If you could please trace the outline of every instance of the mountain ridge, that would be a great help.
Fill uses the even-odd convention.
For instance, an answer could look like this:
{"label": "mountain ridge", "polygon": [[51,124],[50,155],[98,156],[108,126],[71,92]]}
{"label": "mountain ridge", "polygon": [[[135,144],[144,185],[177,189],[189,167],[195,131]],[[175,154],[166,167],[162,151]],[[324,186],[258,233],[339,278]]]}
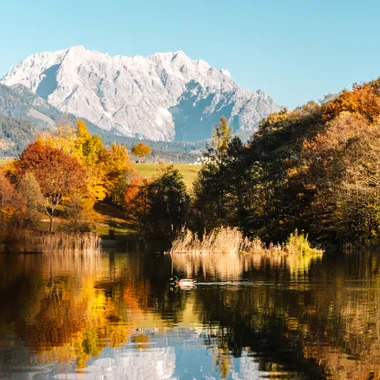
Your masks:
{"label": "mountain ridge", "polygon": [[[62,122],[67,122],[75,125],[77,117],[71,114],[64,114],[33,93],[22,85],[16,85],[11,88],[0,83],[0,156],[15,156],[21,153],[26,146],[35,139],[38,133],[53,129]],[[110,146],[113,142],[117,142],[126,146],[130,149],[135,144],[142,141],[151,146],[157,156],[159,151],[165,152],[170,155],[168,152],[178,152],[179,154],[198,150],[205,147],[206,141],[188,142],[170,142],[145,140],[135,137],[120,136],[99,128],[87,120],[83,119],[91,132],[100,136],[106,146]]]}
{"label": "mountain ridge", "polygon": [[62,112],[67,112],[86,119],[106,130],[122,135],[167,141],[200,140],[210,138],[212,125],[216,124],[221,115],[227,117],[235,132],[241,135],[254,131],[262,118],[280,109],[268,95],[261,91],[245,90],[236,84],[227,70],[213,68],[203,60],[192,60],[181,49],[175,52],[159,53],[146,57],[140,56],[111,56],[100,52],[87,50],[82,45],[57,51],[40,53],[30,56],[15,66],[2,78],[1,83],[10,86],[21,84]]}

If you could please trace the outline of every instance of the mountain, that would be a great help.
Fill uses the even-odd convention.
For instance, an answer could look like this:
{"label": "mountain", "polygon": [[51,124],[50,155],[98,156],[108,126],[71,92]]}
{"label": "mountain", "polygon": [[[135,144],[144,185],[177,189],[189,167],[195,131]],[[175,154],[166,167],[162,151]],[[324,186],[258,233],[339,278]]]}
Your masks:
{"label": "mountain", "polygon": [[[17,85],[10,87],[0,84],[0,156],[15,156],[21,153],[26,146],[34,139],[39,131],[48,130],[55,127],[57,122],[59,123],[63,119],[75,124],[76,117],[71,114],[65,114],[49,104],[22,85]],[[85,119],[87,125],[92,133],[99,135],[107,146],[116,141],[130,148],[138,142],[142,141],[151,146],[154,152],[155,156],[163,159],[174,160],[179,157],[182,161],[190,162],[194,162],[194,155],[186,153],[200,150],[205,147],[206,141],[190,142],[169,142],[145,140],[137,137],[118,136],[113,133],[99,128],[95,125]]]}
{"label": "mountain", "polygon": [[[27,88],[23,85],[19,84],[10,87],[0,84],[0,116],[4,116],[32,122],[35,130],[47,130],[53,128],[62,120],[68,120],[74,124],[77,117],[69,113],[63,113]],[[102,137],[115,140],[115,135],[108,133],[84,118],[91,132],[98,134]]]}
{"label": "mountain", "polygon": [[113,57],[79,46],[55,52],[32,55],[11,69],[1,82],[9,86],[22,85],[62,112],[67,112],[86,119],[106,130],[120,135],[142,137],[154,140],[174,141],[201,140],[211,137],[211,127],[218,122],[221,116],[226,116],[235,132],[243,135],[255,130],[260,120],[279,108],[270,97],[261,91],[244,90],[237,85],[226,70],[217,70],[202,60],[192,60],[181,51],[170,53],[160,53],[147,57],[138,56],[130,57],[117,56]]}
{"label": "mountain", "polygon": [[[18,84],[11,87],[0,84],[0,156],[13,156],[19,154],[36,136],[39,131],[48,130],[53,128],[63,119],[75,124],[76,116],[66,113],[64,114],[28,89],[24,85]],[[106,143],[114,142],[116,135],[108,133],[85,119],[90,131],[101,136]],[[122,141],[126,144],[131,145],[129,141]]]}
{"label": "mountain", "polygon": [[21,153],[30,142],[37,136],[38,130],[29,120],[18,118],[13,118],[1,115],[0,116],[0,156],[9,156],[13,157]]}
{"label": "mountain", "polygon": [[22,85],[17,85],[10,87],[0,84],[0,114],[10,117],[26,119],[32,122],[37,128],[42,129],[50,128],[54,126],[56,121],[61,117],[61,112],[37,96],[25,87]]}

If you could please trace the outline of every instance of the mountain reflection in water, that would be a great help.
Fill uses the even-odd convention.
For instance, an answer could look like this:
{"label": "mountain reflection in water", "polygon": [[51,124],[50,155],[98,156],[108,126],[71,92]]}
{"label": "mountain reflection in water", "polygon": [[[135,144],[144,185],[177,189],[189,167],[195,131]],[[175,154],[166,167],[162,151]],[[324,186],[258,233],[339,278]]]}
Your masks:
{"label": "mountain reflection in water", "polygon": [[[220,256],[216,258],[152,257],[135,254],[104,254],[96,258],[63,258],[38,255],[0,255],[0,263],[3,273],[0,279],[0,378],[11,379],[41,378],[176,379],[258,379],[262,378],[295,379],[299,378],[364,379],[378,379],[380,371],[380,277],[379,272],[380,256],[376,253],[364,252],[334,257],[328,255],[318,261],[261,258],[257,256],[245,257]],[[171,288],[167,280],[174,273],[180,277],[191,276],[201,283],[188,290]]]}

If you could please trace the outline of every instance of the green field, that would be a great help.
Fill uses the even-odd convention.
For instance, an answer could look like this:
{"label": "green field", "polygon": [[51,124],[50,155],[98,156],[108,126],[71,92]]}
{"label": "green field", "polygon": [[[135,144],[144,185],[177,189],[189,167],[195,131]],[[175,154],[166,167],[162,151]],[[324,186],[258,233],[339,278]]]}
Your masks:
{"label": "green field", "polygon": [[0,159],[0,167],[5,166],[6,164],[11,162],[13,160],[11,159]]}
{"label": "green field", "polygon": [[[174,164],[173,166],[178,169],[184,178],[184,181],[188,189],[190,189],[195,178],[197,174],[201,167],[200,165],[180,164]],[[149,178],[153,177],[156,173],[157,168],[159,167],[159,164],[139,163],[134,165],[136,169],[144,178]],[[0,159],[0,167],[1,167],[12,161],[8,160]]]}
{"label": "green field", "polygon": [[[173,164],[174,167],[179,170],[183,177],[184,177],[184,181],[188,189],[190,189],[195,178],[197,174],[201,167],[200,165],[180,164]],[[135,165],[136,169],[142,176],[146,178],[150,178],[154,176],[159,165],[160,164],[151,164],[139,163]]]}

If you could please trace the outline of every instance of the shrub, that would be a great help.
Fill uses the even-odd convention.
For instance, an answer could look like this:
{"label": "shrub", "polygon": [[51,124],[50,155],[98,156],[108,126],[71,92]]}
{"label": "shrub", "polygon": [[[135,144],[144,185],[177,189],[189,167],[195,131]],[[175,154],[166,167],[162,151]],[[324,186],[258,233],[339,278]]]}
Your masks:
{"label": "shrub", "polygon": [[297,228],[294,233],[291,233],[286,242],[284,246],[285,251],[290,254],[296,254],[304,256],[320,254],[324,251],[316,248],[312,248],[308,239],[308,235],[303,233],[299,234]]}

